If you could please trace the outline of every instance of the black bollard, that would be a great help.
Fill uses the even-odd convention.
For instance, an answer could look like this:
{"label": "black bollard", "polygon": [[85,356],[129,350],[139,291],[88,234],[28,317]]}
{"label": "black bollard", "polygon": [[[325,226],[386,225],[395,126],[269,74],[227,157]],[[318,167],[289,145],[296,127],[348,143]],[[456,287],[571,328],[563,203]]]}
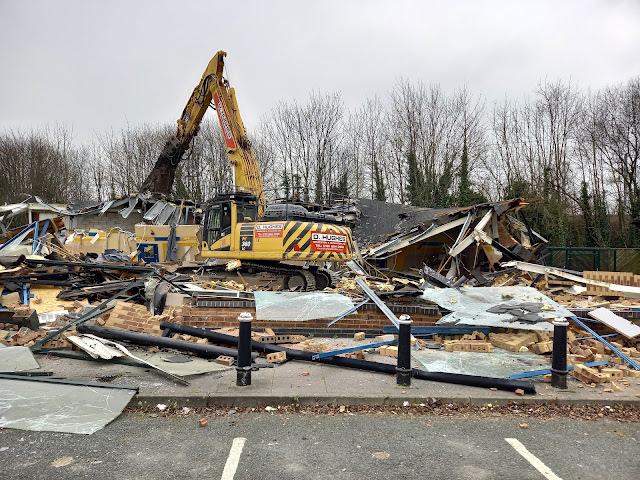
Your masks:
{"label": "black bollard", "polygon": [[246,386],[251,385],[251,365],[252,341],[251,332],[253,316],[247,312],[243,312],[238,316],[239,324],[238,351],[237,366],[237,377],[236,386]]}
{"label": "black bollard", "polygon": [[558,318],[553,320],[554,329],[553,344],[551,376],[551,385],[556,388],[567,389],[567,376],[568,372],[567,367],[567,329],[569,322],[563,318]]}
{"label": "black bollard", "polygon": [[399,322],[398,357],[396,370],[397,374],[397,385],[411,385],[412,370],[411,365],[411,327],[412,321],[409,315],[400,315]]}

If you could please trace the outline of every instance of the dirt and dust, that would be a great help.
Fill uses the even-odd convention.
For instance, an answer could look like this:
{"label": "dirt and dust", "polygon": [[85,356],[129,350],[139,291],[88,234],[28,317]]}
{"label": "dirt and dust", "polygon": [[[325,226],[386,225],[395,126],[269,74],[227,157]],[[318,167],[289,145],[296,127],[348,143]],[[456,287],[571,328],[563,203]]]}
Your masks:
{"label": "dirt and dust", "polygon": [[603,418],[623,422],[636,423],[640,422],[640,407],[616,404],[608,405],[587,405],[583,406],[552,404],[539,405],[533,404],[512,403],[505,405],[496,405],[488,404],[481,406],[466,404],[444,403],[436,401],[432,403],[410,404],[401,406],[389,405],[368,406],[364,405],[287,405],[256,407],[198,407],[190,408],[170,406],[162,410],[153,407],[147,408],[127,408],[129,412],[156,416],[191,415],[203,417],[230,416],[249,416],[256,413],[269,412],[275,414],[294,414],[328,416],[361,414],[376,415],[402,415],[409,416],[432,415],[444,417],[478,417],[482,418],[510,416],[552,420],[558,418],[568,418],[587,421],[595,421]]}

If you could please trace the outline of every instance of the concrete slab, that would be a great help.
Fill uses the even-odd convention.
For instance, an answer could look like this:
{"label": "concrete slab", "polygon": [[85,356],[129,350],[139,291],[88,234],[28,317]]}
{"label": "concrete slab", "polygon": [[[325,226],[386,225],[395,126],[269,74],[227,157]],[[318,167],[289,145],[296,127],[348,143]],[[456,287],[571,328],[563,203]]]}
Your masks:
{"label": "concrete slab", "polygon": [[183,363],[166,362],[165,359],[171,357],[180,356],[164,352],[160,352],[153,354],[130,350],[132,354],[158,367],[175,375],[184,376],[201,375],[199,374],[214,372],[220,372],[232,369],[233,367],[223,365],[211,360],[204,359],[193,356],[182,355],[191,360],[187,362]]}
{"label": "concrete slab", "polygon": [[18,372],[39,369],[40,367],[28,347],[18,346],[0,348],[0,372]]}

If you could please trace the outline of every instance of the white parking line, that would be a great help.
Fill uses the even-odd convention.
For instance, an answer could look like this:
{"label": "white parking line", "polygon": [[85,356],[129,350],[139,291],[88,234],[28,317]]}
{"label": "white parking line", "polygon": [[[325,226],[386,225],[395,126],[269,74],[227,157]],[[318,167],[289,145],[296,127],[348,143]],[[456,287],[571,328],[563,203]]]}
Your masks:
{"label": "white parking line", "polygon": [[554,474],[550,468],[546,466],[543,462],[530,452],[527,449],[521,442],[514,438],[505,438],[506,441],[521,455],[533,466],[546,478],[550,480],[562,480],[561,478]]}
{"label": "white parking line", "polygon": [[240,437],[234,439],[220,480],[233,480],[235,474],[238,466],[239,461],[246,439]]}

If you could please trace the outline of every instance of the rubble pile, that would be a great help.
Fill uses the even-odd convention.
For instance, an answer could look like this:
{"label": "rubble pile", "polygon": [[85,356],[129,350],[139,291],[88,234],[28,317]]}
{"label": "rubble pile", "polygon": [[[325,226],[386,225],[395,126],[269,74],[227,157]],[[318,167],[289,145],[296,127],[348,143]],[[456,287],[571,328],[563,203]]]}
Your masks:
{"label": "rubble pile", "polygon": [[[420,216],[404,217],[387,238],[360,249],[361,254],[334,269],[335,287],[313,292],[285,289],[267,274],[247,276],[231,268],[221,277],[199,262],[149,262],[135,255],[137,247],[119,233],[113,248],[107,248],[110,236],[97,231],[85,238],[76,230],[70,243],[57,235],[65,226],[55,219],[45,226],[11,230],[0,242],[0,348],[28,348],[32,353],[63,356],[71,353],[86,360],[116,361],[120,356],[149,369],[145,354],[169,352],[205,359],[222,367],[246,368],[239,363],[240,332],[238,317],[248,311],[252,317],[253,368],[273,367],[291,361],[316,361],[395,374],[391,366],[403,358],[399,337],[401,323],[412,319],[410,349],[430,379],[473,385],[476,377],[494,380],[533,378],[540,382],[550,380],[550,368],[534,369],[527,365],[551,365],[554,354],[554,331],[557,320],[567,320],[566,364],[578,387],[610,392],[622,391],[640,376],[640,276],[627,272],[578,272],[544,265],[544,239],[511,216],[528,202],[521,199]],[[491,373],[491,362],[500,363],[507,353],[515,368],[509,375]],[[185,378],[153,364],[154,371],[186,386]],[[465,368],[486,361],[488,366],[485,375],[468,375]],[[443,360],[456,359],[458,370],[438,370]],[[89,250],[100,241],[100,252]],[[524,393],[522,388],[498,387]],[[424,241],[426,251],[416,254]]]}

